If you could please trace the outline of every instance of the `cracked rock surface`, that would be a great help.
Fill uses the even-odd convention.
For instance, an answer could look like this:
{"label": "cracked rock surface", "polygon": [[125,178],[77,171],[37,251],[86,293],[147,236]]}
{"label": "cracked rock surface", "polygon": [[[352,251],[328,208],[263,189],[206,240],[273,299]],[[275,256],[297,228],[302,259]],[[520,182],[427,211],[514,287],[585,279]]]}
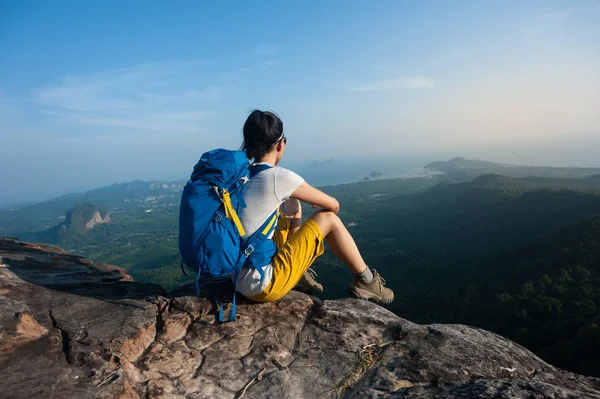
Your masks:
{"label": "cracked rock surface", "polygon": [[307,398],[326,397],[365,398],[600,398],[600,380],[571,373],[549,365],[521,346],[488,331],[462,325],[417,325],[399,317],[377,305],[352,299],[322,302],[294,291],[276,303],[256,304],[238,298],[238,317],[234,323],[221,324],[215,323],[215,305],[210,299],[175,293],[168,295],[157,285],[135,283],[120,267],[96,263],[48,245],[22,243],[13,239],[0,239],[0,397],[5,398],[240,398]]}

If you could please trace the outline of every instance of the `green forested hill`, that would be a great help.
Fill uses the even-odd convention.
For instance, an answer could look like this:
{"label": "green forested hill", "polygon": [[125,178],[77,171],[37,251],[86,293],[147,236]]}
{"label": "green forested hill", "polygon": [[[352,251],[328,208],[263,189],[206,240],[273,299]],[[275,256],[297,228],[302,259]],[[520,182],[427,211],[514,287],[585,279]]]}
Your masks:
{"label": "green forested hill", "polygon": [[489,329],[510,338],[532,350],[552,364],[580,373],[600,375],[600,217],[595,217],[568,227],[549,237],[519,248],[508,254],[460,269],[443,271],[436,274],[436,285],[445,287],[436,303],[423,299],[420,311],[442,322],[465,323]]}
{"label": "green forested hill", "polygon": [[600,175],[600,168],[557,167],[543,166],[530,166],[498,163],[494,162],[475,160],[469,160],[461,157],[457,157],[447,161],[439,161],[433,162],[425,166],[425,168],[434,171],[445,173],[445,177],[450,180],[457,181],[469,180],[477,176],[485,174],[497,174],[517,178],[521,178],[531,176],[546,178],[560,177],[564,178],[583,177],[594,175]]}

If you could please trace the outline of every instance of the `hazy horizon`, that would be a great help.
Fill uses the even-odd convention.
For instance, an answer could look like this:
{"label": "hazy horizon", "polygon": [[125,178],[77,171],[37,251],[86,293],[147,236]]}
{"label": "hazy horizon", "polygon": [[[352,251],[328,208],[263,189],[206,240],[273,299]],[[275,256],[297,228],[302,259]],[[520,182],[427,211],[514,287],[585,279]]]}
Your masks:
{"label": "hazy horizon", "polygon": [[[372,159],[350,158],[333,158],[317,160],[310,162],[283,162],[281,166],[289,168],[300,174],[311,184],[318,187],[323,186],[357,182],[368,176],[373,170],[382,173],[381,178],[413,177],[423,171],[426,164],[436,161],[448,161],[456,156],[449,156],[434,158],[419,156],[402,156],[387,154]],[[39,195],[34,194],[18,197],[0,197],[0,207],[16,204],[41,202],[69,194],[82,193],[95,189],[107,187],[111,185],[136,181],[155,181],[168,182],[182,181],[188,179],[191,172],[191,165],[189,173],[180,176],[164,175],[160,178],[150,176],[138,177],[123,180],[105,181],[99,181],[95,184],[91,184],[52,191]],[[489,161],[514,165],[531,166],[572,167],[600,167],[600,163],[571,165],[567,164],[557,164],[553,165],[541,163],[535,163],[525,164],[513,161],[504,162],[473,157],[467,159]],[[518,154],[512,153],[513,159],[518,159]],[[315,162],[322,164],[316,167],[311,164]]]}
{"label": "hazy horizon", "polygon": [[596,1],[540,1],[504,1],[447,3],[443,1],[354,3],[339,1],[290,3],[268,2],[238,3],[235,11],[215,4],[147,2],[4,2],[0,7],[1,53],[0,79],[0,204],[49,198],[132,180],[177,180],[187,178],[200,154],[215,147],[238,148],[241,142],[241,128],[248,112],[255,108],[274,110],[281,116],[289,143],[283,164],[300,168],[316,160],[384,159],[400,157],[398,168],[458,157],[524,165],[600,167],[600,3]]}

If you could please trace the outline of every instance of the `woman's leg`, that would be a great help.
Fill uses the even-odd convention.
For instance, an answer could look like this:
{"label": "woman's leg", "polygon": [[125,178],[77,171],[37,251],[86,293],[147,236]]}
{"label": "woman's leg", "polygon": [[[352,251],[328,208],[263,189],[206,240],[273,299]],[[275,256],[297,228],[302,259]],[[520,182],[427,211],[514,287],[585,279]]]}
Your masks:
{"label": "woman's leg", "polygon": [[[320,229],[333,253],[345,264],[346,264],[353,273],[358,274],[362,273],[367,267],[352,237],[338,216],[332,212],[326,211],[318,211],[313,214],[312,219],[318,224]],[[302,208],[299,200],[291,198],[282,204],[282,216],[290,221],[288,239],[300,228],[301,224]]]}
{"label": "woman's leg", "polygon": [[337,257],[355,274],[360,274],[365,271],[367,267],[358,249],[354,240],[341,220],[336,214],[330,211],[319,211],[314,213],[311,217],[318,225],[328,244],[333,253]]}
{"label": "woman's leg", "polygon": [[380,303],[390,303],[394,300],[394,295],[393,291],[385,287],[385,282],[375,270],[371,271],[365,263],[352,237],[338,216],[334,213],[330,211],[321,211],[314,214],[311,218],[318,224],[320,229],[333,253],[356,275],[349,287],[350,292],[358,298],[366,299],[370,299]]}
{"label": "woman's leg", "polygon": [[[303,277],[312,264],[324,251],[324,241],[326,240],[334,253],[356,275],[349,288],[355,296],[380,302],[389,303],[393,298],[393,292],[389,289],[384,287],[385,283],[374,270],[371,274],[350,234],[337,215],[331,212],[323,211],[316,213],[297,230],[292,237],[286,241],[284,245],[280,246],[272,262],[273,272],[270,284],[262,293],[249,299],[261,302],[267,302],[277,300],[289,292]],[[372,275],[367,279],[366,274]]]}

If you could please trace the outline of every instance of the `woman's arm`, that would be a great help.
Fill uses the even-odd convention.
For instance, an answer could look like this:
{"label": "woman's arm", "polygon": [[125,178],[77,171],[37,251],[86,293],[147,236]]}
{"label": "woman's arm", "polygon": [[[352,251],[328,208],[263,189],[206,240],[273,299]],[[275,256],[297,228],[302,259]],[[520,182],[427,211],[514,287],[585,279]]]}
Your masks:
{"label": "woman's arm", "polygon": [[308,183],[304,182],[297,190],[292,193],[291,198],[295,198],[301,201],[309,203],[316,207],[321,207],[328,210],[332,211],[337,214],[339,211],[339,202],[334,198],[311,186]]}

